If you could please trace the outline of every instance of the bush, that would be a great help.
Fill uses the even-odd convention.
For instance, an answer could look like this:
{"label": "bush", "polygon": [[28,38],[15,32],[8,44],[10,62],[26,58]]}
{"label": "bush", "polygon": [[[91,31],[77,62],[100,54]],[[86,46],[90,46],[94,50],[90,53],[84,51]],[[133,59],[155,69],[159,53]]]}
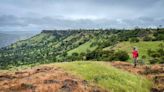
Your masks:
{"label": "bush", "polygon": [[129,56],[127,52],[125,51],[119,51],[115,53],[115,58],[116,60],[125,61],[129,59]]}
{"label": "bush", "polygon": [[154,58],[149,60],[150,62],[150,64],[154,64],[158,63],[159,60],[157,58]]}
{"label": "bush", "polygon": [[153,64],[157,63],[162,64],[164,64],[164,45],[162,44],[160,44],[159,47],[159,49],[155,50],[150,50],[150,49],[147,51],[149,56],[150,56],[150,63]]}
{"label": "bush", "polygon": [[108,51],[96,50],[97,51],[90,52],[86,54],[86,60],[92,60],[105,61],[109,61],[114,60],[114,51],[112,50]]}
{"label": "bush", "polygon": [[155,40],[160,41],[164,40],[164,29],[159,29],[153,34],[155,38]]}
{"label": "bush", "polygon": [[146,36],[143,38],[143,41],[152,41],[154,39],[152,37]]}
{"label": "bush", "polygon": [[97,50],[86,54],[86,60],[90,60],[105,61],[109,61],[116,60],[125,61],[129,59],[129,56],[127,52],[123,51],[119,51],[115,52],[114,50],[107,51]]}
{"label": "bush", "polygon": [[162,56],[159,61],[160,64],[164,64],[164,56]]}
{"label": "bush", "polygon": [[139,39],[137,38],[132,38],[131,37],[130,42],[134,43],[135,42],[139,42]]}
{"label": "bush", "polygon": [[95,55],[97,55],[97,52],[95,51],[91,52],[90,52],[86,54],[86,60],[91,60],[97,58],[95,57],[99,58]]}
{"label": "bush", "polygon": [[78,56],[79,54],[75,52],[71,54],[73,55],[71,56]]}
{"label": "bush", "polygon": [[164,40],[164,34],[158,34],[158,37],[157,35],[156,40],[160,41],[163,40]]}

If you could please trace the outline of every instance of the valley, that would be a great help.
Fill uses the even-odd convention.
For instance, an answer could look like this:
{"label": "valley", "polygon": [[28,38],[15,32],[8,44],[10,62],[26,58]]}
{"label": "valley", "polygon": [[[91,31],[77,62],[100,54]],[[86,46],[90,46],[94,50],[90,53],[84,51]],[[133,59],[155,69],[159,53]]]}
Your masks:
{"label": "valley", "polygon": [[15,42],[20,40],[24,40],[33,36],[37,34],[38,33],[40,32],[27,32],[21,31],[23,32],[19,31],[21,32],[17,31],[19,32],[15,31],[8,32],[0,31],[0,48],[3,47],[10,45],[13,43],[15,43]]}

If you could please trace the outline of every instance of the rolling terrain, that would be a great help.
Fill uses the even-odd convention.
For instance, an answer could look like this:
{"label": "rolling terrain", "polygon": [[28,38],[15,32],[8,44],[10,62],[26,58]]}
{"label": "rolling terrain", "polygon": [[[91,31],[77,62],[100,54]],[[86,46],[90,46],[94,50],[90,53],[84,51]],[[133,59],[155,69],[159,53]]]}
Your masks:
{"label": "rolling terrain", "polygon": [[[89,60],[108,61],[119,60],[123,61],[127,61],[127,60],[131,61],[130,55],[131,47],[136,45],[139,49],[140,53],[140,57],[146,55],[146,59],[148,64],[149,62],[149,57],[151,57],[145,54],[147,54],[148,47],[146,50],[147,45],[151,45],[151,47],[153,51],[156,47],[158,50],[158,45],[163,43],[163,38],[164,30],[162,29],[146,29],[124,30],[91,30],[84,30],[80,29],[82,30],[43,30],[41,33],[34,36],[30,38],[25,40],[19,41],[8,46],[0,49],[0,68],[8,68],[13,66],[17,66],[31,64],[41,63],[60,62],[68,61],[83,60]],[[118,51],[120,47],[121,46],[120,52]],[[160,58],[161,62],[162,64],[162,58]],[[114,49],[109,49],[112,48],[116,48],[116,50]],[[162,53],[161,51],[161,57],[162,55],[163,51]],[[152,62],[155,63],[159,63],[157,62]],[[151,38],[149,37],[151,34]],[[136,40],[138,41],[140,42],[136,42]],[[120,54],[125,53],[122,55]],[[106,49],[106,51],[103,50]]]}
{"label": "rolling terrain", "polygon": [[[50,92],[48,91],[55,92],[121,92],[128,92],[126,91],[135,92],[149,92],[153,86],[151,80],[147,79],[143,76],[141,76],[137,74],[134,74],[124,71],[128,69],[123,70],[117,69],[112,66],[118,66],[118,64],[114,63],[86,61],[79,61],[75,62],[50,64],[42,65],[24,69],[19,68],[20,70],[3,71],[3,73],[1,70],[0,77],[0,84],[1,86],[0,91],[5,92],[19,91],[20,92],[29,92],[33,91],[42,92]],[[121,66],[126,68],[125,64],[120,64]],[[140,69],[139,67],[138,70]]]}
{"label": "rolling terrain", "polygon": [[[11,92],[15,91],[22,92],[83,92],[164,92],[163,76],[164,72],[163,65],[164,43],[163,41],[164,29],[145,29],[123,30],[101,30],[103,29],[95,30],[84,30],[44,30],[39,34],[27,39],[19,41],[8,46],[4,47],[0,49],[0,91],[5,92]],[[132,64],[131,51],[133,45],[137,47],[139,51],[139,60],[144,60],[144,63],[139,63],[135,69]],[[146,59],[141,57],[146,56]],[[115,62],[120,61],[122,62]]]}

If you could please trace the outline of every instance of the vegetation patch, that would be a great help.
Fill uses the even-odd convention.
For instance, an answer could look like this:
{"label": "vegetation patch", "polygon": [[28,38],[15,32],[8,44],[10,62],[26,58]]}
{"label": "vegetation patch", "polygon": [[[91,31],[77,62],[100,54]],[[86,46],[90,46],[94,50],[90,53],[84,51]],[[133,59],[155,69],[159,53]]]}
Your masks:
{"label": "vegetation patch", "polygon": [[[135,46],[138,48],[139,52],[139,59],[144,58],[144,62],[150,60],[148,59],[152,57],[152,54],[151,56],[147,54],[147,50],[150,49],[154,51],[158,47],[159,43],[163,43],[164,28],[154,29],[147,29],[137,28],[129,30],[125,29],[104,29],[106,30],[100,29],[96,29],[90,30],[92,29],[66,30],[43,30],[41,33],[30,38],[25,40],[19,41],[10,45],[6,47],[0,48],[0,69],[8,69],[14,66],[18,67],[19,66],[40,63],[38,64],[42,64],[54,62],[72,61],[87,60],[94,60],[105,61],[116,60],[127,61],[128,57],[126,54],[128,52],[129,55],[131,55],[131,47]],[[164,57],[158,57],[157,60],[160,60],[160,64]],[[118,50],[125,51],[123,54],[119,52],[115,54]],[[114,54],[109,53],[114,47]],[[109,52],[104,52],[105,49],[109,50]],[[91,56],[91,59],[88,59],[88,55]],[[97,57],[93,56],[96,52]],[[150,62],[153,64],[154,63],[159,63],[157,62]],[[131,61],[131,58],[128,60]]]}
{"label": "vegetation patch", "polygon": [[67,71],[72,73],[76,75],[78,75],[84,79],[93,83],[95,83],[100,86],[106,89],[111,92],[150,92],[150,90],[152,86],[152,82],[143,77],[126,72],[115,68],[111,66],[107,66],[106,63],[100,62],[81,61],[80,61],[76,61],[78,62],[66,63],[59,63],[55,65],[62,67]]}
{"label": "vegetation patch", "polygon": [[[149,49],[154,50],[155,50],[159,49],[159,45],[163,43],[162,41],[144,42],[144,41],[136,43],[132,43],[127,41],[125,42],[118,43],[115,47],[112,47],[114,48],[108,47],[104,48],[104,50],[112,50],[110,49],[119,50],[123,50],[127,52],[128,52],[129,56],[131,56],[131,55],[132,53],[132,49],[134,46],[137,47],[137,48],[139,52],[139,59],[142,59],[143,56],[145,56],[145,62],[146,60],[148,64],[149,57],[148,59],[149,55],[148,57],[148,51]],[[132,57],[130,57],[129,62],[131,59],[132,61]]]}
{"label": "vegetation patch", "polygon": [[87,51],[91,51],[95,50],[97,46],[95,46],[91,47],[92,41],[89,41],[87,42],[72,50],[68,51],[68,55],[71,55],[73,53],[78,53],[78,54],[82,53],[86,53]]}

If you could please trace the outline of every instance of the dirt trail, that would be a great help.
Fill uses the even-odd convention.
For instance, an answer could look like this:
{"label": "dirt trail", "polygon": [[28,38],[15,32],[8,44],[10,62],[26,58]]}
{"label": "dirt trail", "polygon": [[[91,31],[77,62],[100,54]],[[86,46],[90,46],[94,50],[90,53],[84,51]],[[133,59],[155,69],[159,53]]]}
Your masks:
{"label": "dirt trail", "polygon": [[108,92],[100,88],[89,84],[86,80],[82,80],[65,72],[61,69],[56,67],[44,66],[40,66],[42,67],[37,67],[30,69],[16,72],[12,73],[1,73],[0,76],[0,92]]}
{"label": "dirt trail", "polygon": [[152,89],[152,92],[164,92],[164,64],[162,65],[163,64],[158,65],[160,64],[152,65],[147,66],[149,65],[138,65],[135,69],[132,64],[125,62],[121,62],[117,61],[119,62],[114,62],[110,63],[111,65],[120,69],[122,69],[129,72],[136,74],[144,75],[145,76],[149,79],[152,79],[154,81],[154,85]]}

